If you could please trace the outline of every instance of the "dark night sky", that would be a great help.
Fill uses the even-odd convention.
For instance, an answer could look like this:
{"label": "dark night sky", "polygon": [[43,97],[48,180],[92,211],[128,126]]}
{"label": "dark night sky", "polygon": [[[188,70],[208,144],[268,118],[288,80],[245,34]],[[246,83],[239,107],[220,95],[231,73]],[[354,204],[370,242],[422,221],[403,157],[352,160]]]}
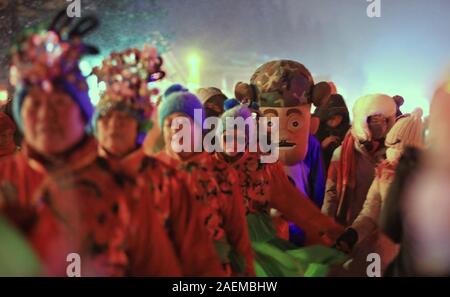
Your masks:
{"label": "dark night sky", "polygon": [[[168,14],[162,25],[164,29],[176,33],[175,43],[182,49],[189,47],[203,49],[208,52],[208,61],[212,62],[225,60],[225,64],[237,59],[244,59],[256,56],[263,60],[269,58],[292,58],[304,63],[315,75],[327,77],[337,82],[338,88],[351,101],[368,92],[385,92],[392,95],[399,93],[404,95],[407,100],[405,107],[408,111],[419,105],[424,105],[436,78],[443,72],[450,61],[450,41],[447,36],[450,28],[450,0],[381,0],[381,18],[367,18],[366,9],[369,4],[366,0],[173,0],[163,0],[161,5],[168,9]],[[255,59],[254,63],[259,63],[261,59]]]}
{"label": "dark night sky", "polygon": [[[450,0],[381,0],[381,18],[369,18],[365,12],[369,3],[365,0],[133,0],[129,1],[115,0],[82,0],[82,13],[95,12],[101,17],[102,27],[90,37],[90,41],[100,46],[103,55],[131,46],[141,46],[149,37],[150,32],[158,31],[169,38],[172,50],[171,55],[181,69],[187,68],[187,57],[190,52],[196,52],[201,56],[200,84],[224,87],[221,77],[227,77],[226,91],[230,95],[234,83],[238,80],[248,80],[254,69],[265,61],[278,58],[296,59],[306,65],[317,78],[333,80],[351,105],[356,98],[367,93],[382,92],[392,95],[397,94],[405,95],[406,103],[404,108],[407,112],[421,105],[427,113],[427,99],[438,77],[449,68],[450,56],[450,42],[448,38]],[[38,2],[47,3],[59,0],[37,0],[31,2],[36,6]],[[38,18],[30,17],[26,23],[32,23]],[[51,17],[42,15],[41,19]]]}

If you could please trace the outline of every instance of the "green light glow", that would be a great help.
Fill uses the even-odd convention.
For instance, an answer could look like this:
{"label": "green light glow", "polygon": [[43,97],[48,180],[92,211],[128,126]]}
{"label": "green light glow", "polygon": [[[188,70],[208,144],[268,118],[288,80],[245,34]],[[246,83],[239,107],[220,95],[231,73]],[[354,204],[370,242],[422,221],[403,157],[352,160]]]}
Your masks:
{"label": "green light glow", "polygon": [[8,92],[5,90],[0,90],[0,101],[7,101],[8,97]]}
{"label": "green light glow", "polygon": [[200,85],[200,72],[201,60],[200,56],[198,52],[193,51],[188,55],[187,60],[188,67],[189,71],[188,78],[188,82],[187,87],[190,89],[195,89],[199,87]]}

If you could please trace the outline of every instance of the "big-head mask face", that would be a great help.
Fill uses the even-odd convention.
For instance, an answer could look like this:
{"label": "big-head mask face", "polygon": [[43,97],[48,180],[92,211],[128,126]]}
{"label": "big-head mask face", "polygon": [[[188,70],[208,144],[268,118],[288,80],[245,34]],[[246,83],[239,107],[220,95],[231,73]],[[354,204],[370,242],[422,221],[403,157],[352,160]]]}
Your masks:
{"label": "big-head mask face", "polygon": [[[307,153],[311,114],[310,115],[311,104],[320,105],[324,101],[324,97],[329,97],[331,90],[328,84],[315,85],[312,77],[308,69],[300,63],[289,60],[278,60],[266,63],[257,69],[250,80],[250,84],[239,83],[236,85],[235,94],[237,98],[245,102],[257,102],[259,106],[262,116],[267,117],[270,123],[270,118],[274,117],[278,117],[279,121],[279,127],[271,127],[271,129],[278,129],[279,133],[279,141],[278,145],[280,160],[286,165],[291,166],[297,164],[303,160]],[[327,88],[323,91],[319,88]]]}

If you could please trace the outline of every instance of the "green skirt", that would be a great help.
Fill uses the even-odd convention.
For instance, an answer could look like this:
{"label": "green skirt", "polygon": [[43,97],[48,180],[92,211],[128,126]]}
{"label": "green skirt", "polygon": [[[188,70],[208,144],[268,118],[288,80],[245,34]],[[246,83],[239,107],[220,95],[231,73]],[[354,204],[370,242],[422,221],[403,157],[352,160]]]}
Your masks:
{"label": "green skirt", "polygon": [[276,237],[276,232],[273,226],[272,220],[268,214],[260,213],[247,215],[249,234],[255,254],[255,259],[254,264],[256,275],[260,277],[264,276],[271,277],[294,277],[298,276],[313,277],[317,277],[326,276],[331,266],[343,264],[347,258],[347,256],[335,249],[324,246],[317,245],[301,248],[299,248],[290,242]]}

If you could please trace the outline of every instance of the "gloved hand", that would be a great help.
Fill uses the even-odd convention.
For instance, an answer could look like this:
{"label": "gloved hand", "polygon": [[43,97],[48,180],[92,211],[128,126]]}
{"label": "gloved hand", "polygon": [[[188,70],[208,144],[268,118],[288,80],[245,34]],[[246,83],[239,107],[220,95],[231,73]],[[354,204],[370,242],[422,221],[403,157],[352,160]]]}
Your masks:
{"label": "gloved hand", "polygon": [[341,251],[346,253],[350,253],[357,242],[358,240],[358,234],[356,230],[352,228],[348,228],[344,233],[340,235],[333,246],[335,248]]}

